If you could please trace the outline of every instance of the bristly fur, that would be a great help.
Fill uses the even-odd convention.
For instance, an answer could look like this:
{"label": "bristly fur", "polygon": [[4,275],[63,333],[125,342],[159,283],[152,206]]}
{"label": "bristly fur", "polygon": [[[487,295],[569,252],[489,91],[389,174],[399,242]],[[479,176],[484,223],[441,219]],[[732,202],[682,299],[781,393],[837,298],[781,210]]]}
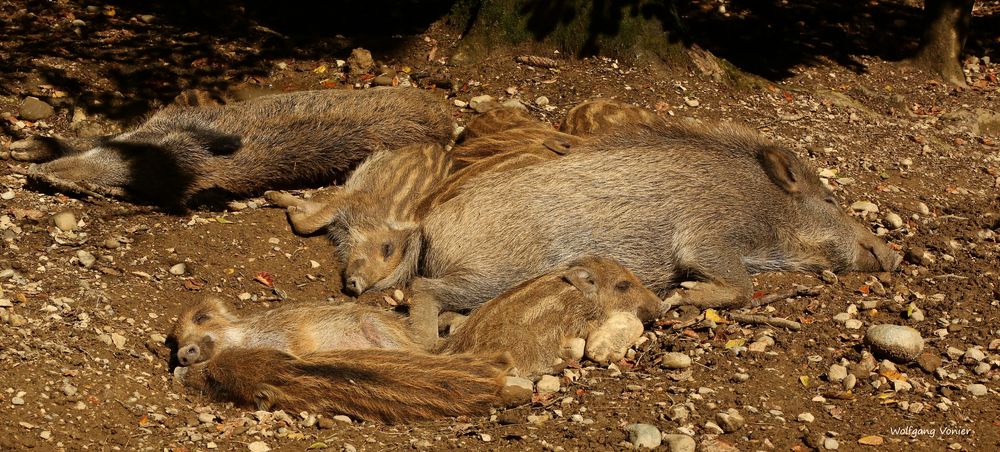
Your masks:
{"label": "bristly fur", "polygon": [[343,414],[357,419],[388,423],[435,419],[452,416],[485,414],[498,400],[509,364],[502,358],[487,360],[465,355],[438,356],[399,350],[343,350],[314,353],[297,357],[271,349],[228,349],[195,371],[192,379],[215,399],[266,410],[282,409],[293,412],[305,411],[330,415]]}
{"label": "bristly fur", "polygon": [[382,89],[305,91],[265,96],[233,104],[192,107],[171,106],[159,111],[137,128],[102,142],[88,152],[77,153],[37,166],[35,176],[90,187],[105,187],[100,192],[114,193],[116,189],[131,197],[170,207],[179,206],[210,195],[243,196],[258,194],[266,190],[332,183],[342,177],[372,152],[418,143],[447,144],[451,140],[454,123],[443,100],[428,92],[413,88],[386,88]]}
{"label": "bristly fur", "polygon": [[658,121],[656,114],[648,110],[626,103],[610,99],[598,99],[584,102],[570,109],[560,126],[560,130],[565,133],[582,137],[587,137],[606,134],[614,131],[618,128],[652,124]]}

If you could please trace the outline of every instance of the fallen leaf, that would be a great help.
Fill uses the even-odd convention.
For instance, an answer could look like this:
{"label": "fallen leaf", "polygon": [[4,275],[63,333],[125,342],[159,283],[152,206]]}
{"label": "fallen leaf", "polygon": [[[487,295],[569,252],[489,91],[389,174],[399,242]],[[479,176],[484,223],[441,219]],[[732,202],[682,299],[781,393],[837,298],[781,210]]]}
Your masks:
{"label": "fallen leaf", "polygon": [[866,445],[876,446],[884,444],[884,440],[881,436],[873,435],[865,436],[859,439],[858,442],[859,444]]}
{"label": "fallen leaf", "polygon": [[328,69],[326,65],[321,65],[312,70],[312,72],[319,74],[325,73],[327,70]]}
{"label": "fallen leaf", "polygon": [[725,347],[725,348],[729,349],[737,347],[741,347],[745,345],[746,341],[746,339],[742,338],[738,339],[733,339],[726,342]]}
{"label": "fallen leaf", "polygon": [[312,443],[312,444],[308,446],[306,450],[308,450],[325,449],[329,447],[325,442],[320,441],[318,442]]}
{"label": "fallen leaf", "polygon": [[148,425],[149,423],[149,421],[148,416],[144,415],[139,421],[139,425],[140,427],[144,427]]}
{"label": "fallen leaf", "polygon": [[720,323],[724,320],[722,318],[718,313],[718,312],[713,309],[707,309],[704,314],[705,319],[715,321],[713,322]]}
{"label": "fallen leaf", "polygon": [[255,280],[259,282],[268,287],[273,287],[274,283],[273,277],[267,272],[258,272],[255,276]]}
{"label": "fallen leaf", "polygon": [[184,280],[184,287],[189,290],[196,291],[203,289],[207,282],[199,278],[188,278]]}
{"label": "fallen leaf", "polygon": [[226,217],[218,216],[220,217],[215,217],[214,220],[215,221],[222,224],[234,224],[234,222],[225,218]]}
{"label": "fallen leaf", "polygon": [[869,294],[871,290],[870,286],[866,285],[859,287],[858,292],[859,292],[865,295],[867,295]]}
{"label": "fallen leaf", "polygon": [[804,375],[799,377],[799,380],[801,384],[805,387],[809,387],[809,384],[810,380],[809,376]]}
{"label": "fallen leaf", "polygon": [[885,370],[880,371],[880,374],[890,380],[895,381],[907,381],[906,376],[897,371],[892,370],[888,369],[883,369]]}

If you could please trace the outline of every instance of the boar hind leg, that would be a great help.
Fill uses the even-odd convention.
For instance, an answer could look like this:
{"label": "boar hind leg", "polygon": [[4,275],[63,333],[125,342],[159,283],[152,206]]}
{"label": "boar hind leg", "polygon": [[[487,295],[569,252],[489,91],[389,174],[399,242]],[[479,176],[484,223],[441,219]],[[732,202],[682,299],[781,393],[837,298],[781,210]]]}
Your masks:
{"label": "boar hind leg", "polygon": [[444,304],[449,294],[453,295],[460,292],[457,288],[441,279],[417,278],[412,283],[410,288],[413,295],[409,313],[410,327],[416,341],[427,350],[437,350],[439,327],[439,315]]}
{"label": "boar hind leg", "polygon": [[96,140],[81,139],[73,140],[61,139],[50,137],[33,137],[11,143],[9,147],[11,158],[18,161],[29,162],[44,162],[54,160],[60,157],[84,152],[96,144]]}
{"label": "boar hind leg", "polygon": [[742,307],[749,303],[752,293],[752,281],[748,272],[737,256],[729,256],[722,259],[714,259],[710,262],[705,262],[698,265],[685,265],[691,272],[701,276],[701,280],[683,290],[679,304],[693,305],[703,309],[708,308],[721,308],[725,309]]}
{"label": "boar hind leg", "polygon": [[337,199],[332,199],[327,202],[319,202],[303,200],[286,193],[273,191],[267,191],[264,196],[269,202],[277,206],[286,208],[288,218],[294,232],[300,235],[309,235],[313,234],[329,225],[343,206]]}

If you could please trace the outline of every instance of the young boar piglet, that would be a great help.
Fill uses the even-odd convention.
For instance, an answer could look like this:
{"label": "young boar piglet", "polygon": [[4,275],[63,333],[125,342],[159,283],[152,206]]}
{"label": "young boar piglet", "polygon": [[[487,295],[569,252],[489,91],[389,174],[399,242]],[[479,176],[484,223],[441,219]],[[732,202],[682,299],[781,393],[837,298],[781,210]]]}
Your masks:
{"label": "young boar piglet", "polygon": [[351,303],[334,304],[326,303],[299,303],[241,317],[231,312],[226,303],[219,299],[210,297],[183,310],[170,333],[170,340],[176,347],[176,360],[181,367],[209,360],[224,350],[232,348],[272,348],[296,356],[323,350],[384,348],[389,349],[414,349],[414,341],[396,313],[382,311]]}
{"label": "young boar piglet", "polygon": [[515,128],[551,128],[551,126],[544,123],[531,115],[525,108],[513,107],[498,107],[480,114],[470,120],[458,138],[458,143]]}
{"label": "young boar piglet", "polygon": [[[588,358],[603,363],[620,359],[643,332],[642,322],[648,322],[662,315],[670,306],[645,287],[634,274],[613,260],[591,256],[586,256],[559,266],[554,270],[515,286],[474,310],[455,332],[443,341],[439,351],[446,353],[468,353],[479,356],[508,352],[515,370],[524,376],[550,372],[564,360],[579,360],[585,351]],[[587,341],[585,350],[574,346],[580,339]],[[618,317],[629,319],[623,323]]]}
{"label": "young boar piglet", "polygon": [[584,102],[570,109],[560,126],[560,130],[565,133],[582,137],[587,137],[608,133],[620,127],[655,123],[658,118],[653,112],[636,106],[619,101],[607,99],[597,99]]}
{"label": "young boar piglet", "polygon": [[344,279],[348,291],[357,294],[370,290],[380,290],[394,286],[388,282],[405,281],[411,277],[415,264],[412,260],[418,254],[406,252],[419,244],[419,221],[436,206],[457,195],[468,181],[485,175],[503,172],[557,158],[581,142],[579,138],[563,134],[551,129],[531,129],[518,128],[503,131],[467,141],[451,150],[457,167],[463,159],[468,165],[454,172],[442,181],[417,204],[410,221],[381,221],[371,216],[363,219],[347,210],[338,225],[331,230],[340,251],[345,264]]}
{"label": "young boar piglet", "polygon": [[550,270],[563,261],[589,254],[614,258],[635,273],[645,285],[662,296],[686,280],[701,281],[682,293],[682,302],[704,307],[732,308],[745,305],[752,295],[751,273],[770,271],[892,271],[901,257],[865,227],[842,210],[832,192],[821,184],[815,169],[798,159],[791,151],[771,143],[746,128],[731,125],[701,126],[662,123],[641,125],[586,141],[569,156],[470,180],[456,196],[432,209],[421,223],[420,245],[407,248],[421,255],[402,262],[416,262],[419,276],[410,285],[414,303],[411,313],[423,343],[433,344],[439,310],[471,310],[519,282]]}
{"label": "young boar piglet", "polygon": [[179,376],[185,385],[205,391],[213,399],[230,402],[260,410],[305,411],[328,415],[346,415],[361,420],[390,423],[487,414],[491,406],[498,404],[509,364],[504,357],[486,359],[465,355],[433,355],[403,350],[327,350],[296,356],[280,350],[262,348],[228,348],[209,361],[193,366]]}

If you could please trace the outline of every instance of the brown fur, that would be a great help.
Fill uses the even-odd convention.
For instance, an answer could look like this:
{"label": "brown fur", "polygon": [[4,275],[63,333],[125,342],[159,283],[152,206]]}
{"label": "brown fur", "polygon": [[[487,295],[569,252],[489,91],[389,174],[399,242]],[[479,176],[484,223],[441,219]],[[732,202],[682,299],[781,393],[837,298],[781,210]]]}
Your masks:
{"label": "brown fur", "polygon": [[521,127],[509,129],[465,141],[452,149],[451,153],[456,163],[454,170],[459,170],[488,157],[509,152],[525,152],[540,155],[563,155],[572,152],[573,147],[580,145],[583,140],[578,137],[562,133],[548,127],[537,126],[535,127]]}
{"label": "brown fur", "polygon": [[520,374],[530,375],[550,372],[560,359],[560,352],[569,340],[576,338],[586,338],[614,312],[627,312],[635,315],[643,321],[650,321],[663,314],[669,306],[661,301],[655,294],[643,286],[636,276],[613,260],[589,256],[565,264],[554,270],[513,287],[473,311],[452,336],[445,339],[439,350],[446,353],[470,353],[481,357],[509,351],[514,366]]}
{"label": "brown fur", "polygon": [[466,126],[458,140],[458,143],[515,128],[540,128],[551,127],[543,123],[534,117],[524,108],[510,107],[498,107],[480,114],[473,118]]}
{"label": "brown fur", "polygon": [[568,156],[472,180],[458,194],[429,212],[420,228],[420,258],[409,260],[422,277],[411,281],[414,305],[411,311],[424,343],[435,337],[438,310],[469,310],[493,298],[517,282],[545,272],[562,261],[590,253],[614,258],[631,270],[651,289],[664,296],[683,281],[696,280],[701,283],[683,292],[683,302],[705,307],[737,307],[748,302],[752,293],[752,273],[767,271],[892,271],[900,256],[838,206],[833,194],[821,184],[815,170],[786,149],[771,144],[749,129],[728,125],[708,127],[664,124],[641,126],[587,141]]}
{"label": "brown fur", "polygon": [[344,280],[347,291],[358,294],[372,288],[383,289],[374,284],[389,277],[398,269],[408,270],[412,265],[401,265],[403,256],[407,255],[408,240],[421,214],[418,208],[419,201],[438,187],[439,183],[450,173],[453,161],[450,155],[440,145],[423,145],[376,153],[359,166],[341,189],[324,202],[302,201],[283,193],[267,192],[267,197],[274,204],[288,208],[289,218],[297,233],[310,233],[327,226],[344,266]]}
{"label": "brown fur", "polygon": [[230,348],[271,348],[298,356],[324,350],[381,348],[392,349],[414,349],[414,344],[407,329],[402,325],[399,316],[391,312],[381,311],[350,303],[302,303],[282,306],[274,309],[241,317],[232,313],[227,304],[216,298],[210,297],[182,310],[170,334],[171,342],[176,345],[175,356],[179,364],[185,366],[205,361]]}
{"label": "brown fur", "polygon": [[483,415],[496,403],[509,365],[503,358],[490,360],[463,355],[439,356],[400,350],[337,350],[312,353],[297,357],[277,350],[257,348],[231,348],[219,354],[212,360],[191,368],[185,377],[185,384],[203,389],[215,399],[264,410],[306,411],[331,415],[342,414],[358,419],[388,423],[434,419],[462,415]]}
{"label": "brown fur", "polygon": [[105,140],[92,149],[29,168],[29,174],[35,179],[50,181],[61,187],[79,186],[82,192],[94,192],[141,199],[165,206],[179,206],[217,197],[254,195],[269,189],[331,183],[373,152],[416,143],[447,143],[452,136],[453,124],[446,106],[434,95],[418,89],[388,89],[306,91],[260,97],[237,103],[194,107],[170,106],[156,113],[136,129]]}
{"label": "brown fur", "polygon": [[584,102],[572,108],[567,114],[560,126],[560,130],[564,133],[584,137],[606,134],[622,126],[634,126],[644,124],[654,124],[658,119],[655,113],[639,107],[619,101],[606,99],[597,99]]}

